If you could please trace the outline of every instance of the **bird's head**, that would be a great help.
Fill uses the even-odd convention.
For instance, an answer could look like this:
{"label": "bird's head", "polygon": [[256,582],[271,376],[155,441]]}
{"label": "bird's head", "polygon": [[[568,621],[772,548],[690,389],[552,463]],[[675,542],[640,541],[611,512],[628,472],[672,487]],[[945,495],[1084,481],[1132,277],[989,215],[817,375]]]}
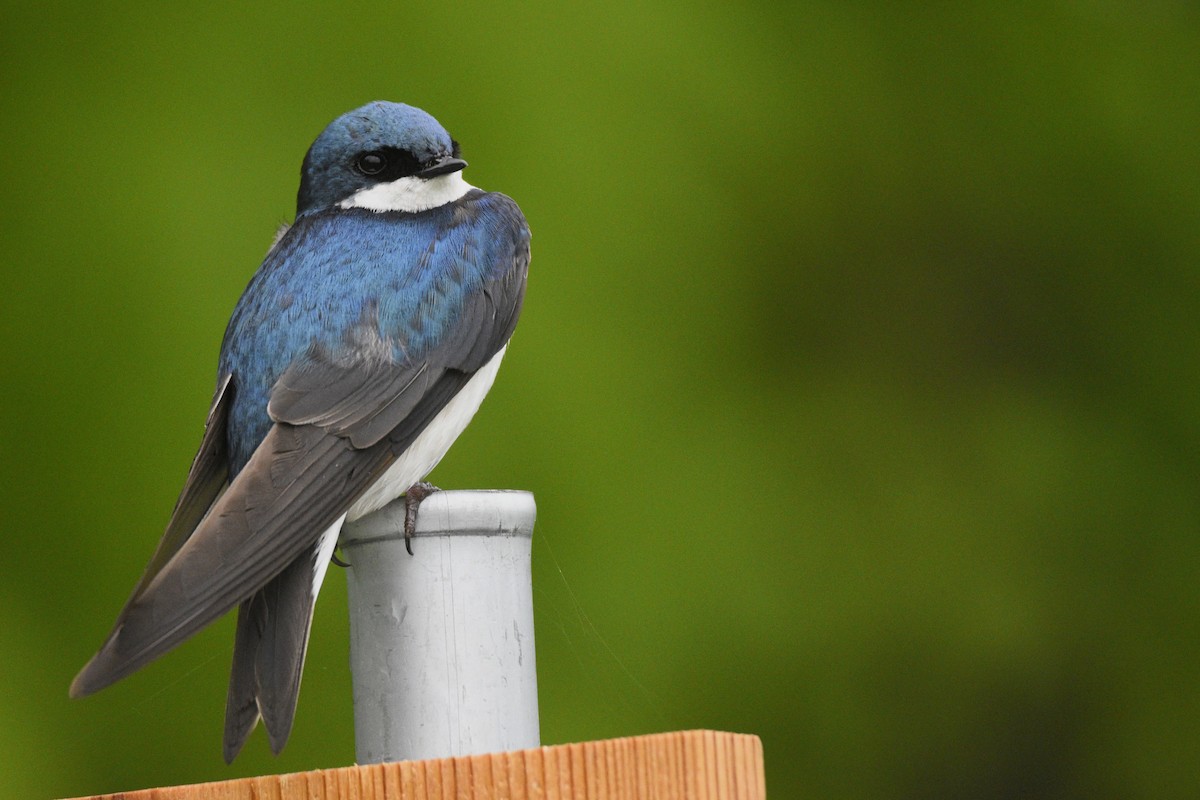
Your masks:
{"label": "bird's head", "polygon": [[459,198],[472,188],[462,179],[460,171],[468,165],[460,158],[459,146],[433,117],[420,109],[404,104],[376,101],[342,115],[329,124],[311,146],[303,162],[297,204],[297,216],[335,206],[346,208],[358,207],[379,211],[419,212]]}

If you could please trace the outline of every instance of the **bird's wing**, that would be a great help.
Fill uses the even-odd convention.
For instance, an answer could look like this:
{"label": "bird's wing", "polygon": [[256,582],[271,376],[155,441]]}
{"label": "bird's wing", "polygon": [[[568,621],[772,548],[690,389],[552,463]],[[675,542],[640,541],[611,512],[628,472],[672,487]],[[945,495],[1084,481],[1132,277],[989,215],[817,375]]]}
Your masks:
{"label": "bird's wing", "polygon": [[329,435],[316,426],[274,425],[245,468],[218,499],[196,529],[123,610],[104,645],[72,683],[72,696],[85,696],[125,676],[164,653],[260,589],[301,554],[310,550],[317,538],[388,463],[386,447],[355,450],[346,438]]}
{"label": "bird's wing", "polygon": [[[207,418],[201,443],[192,463],[185,483],[164,533],[120,616],[124,616],[128,610],[142,595],[146,588],[186,542],[227,484],[228,473],[227,452],[227,428],[229,412],[233,398],[231,375],[227,374],[220,378]],[[71,687],[71,696],[82,696],[94,690],[86,687],[82,671]]]}
{"label": "bird's wing", "polygon": [[143,575],[133,593],[131,600],[137,598],[145,587],[191,535],[216,498],[226,485],[228,476],[227,447],[227,427],[229,410],[233,400],[232,375],[226,374],[220,378],[206,422],[202,440],[163,536]]}
{"label": "bird's wing", "polygon": [[268,409],[272,420],[298,425],[314,425],[349,440],[357,448],[369,448],[386,438],[393,442],[395,453],[402,452],[468,379],[501,349],[513,332],[523,297],[525,270],[521,269],[489,281],[465,299],[451,333],[414,363],[404,366],[375,361],[372,357],[352,362],[318,349],[283,372],[272,392]]}
{"label": "bird's wing", "polygon": [[384,363],[375,347],[330,352],[316,346],[283,373],[272,392],[269,409],[275,423],[248,462],[196,528],[139,587],[98,654],[82,669],[72,686],[72,696],[87,695],[135,671],[260,590],[301,555],[311,551],[318,539],[409,445],[479,367],[502,347],[512,332],[522,302],[528,259],[527,235],[514,237],[505,254],[490,254],[498,263],[474,290],[463,295],[449,333],[418,357],[398,364]]}

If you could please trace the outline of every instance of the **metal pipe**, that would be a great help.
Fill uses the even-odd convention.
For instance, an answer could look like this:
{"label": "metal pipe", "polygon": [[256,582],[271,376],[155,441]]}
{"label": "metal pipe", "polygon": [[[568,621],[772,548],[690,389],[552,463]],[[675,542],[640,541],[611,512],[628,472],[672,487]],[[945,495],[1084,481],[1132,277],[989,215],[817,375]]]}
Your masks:
{"label": "metal pipe", "polygon": [[520,491],[439,491],[424,499],[419,509],[411,557],[404,546],[404,498],[343,528],[340,546],[351,567],[347,570],[357,762],[364,763],[435,758],[528,748],[540,746],[533,625],[530,554],[536,510],[533,494]]}

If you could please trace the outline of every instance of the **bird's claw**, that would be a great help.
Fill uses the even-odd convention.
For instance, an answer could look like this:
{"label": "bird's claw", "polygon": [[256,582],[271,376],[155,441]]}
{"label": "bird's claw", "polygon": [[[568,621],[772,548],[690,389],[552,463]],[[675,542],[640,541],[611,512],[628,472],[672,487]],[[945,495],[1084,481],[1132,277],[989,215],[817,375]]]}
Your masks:
{"label": "bird's claw", "polygon": [[412,539],[415,534],[417,515],[417,511],[422,501],[432,494],[441,489],[427,482],[422,481],[411,486],[405,493],[405,513],[404,532],[406,549],[409,555],[413,555],[412,544]]}

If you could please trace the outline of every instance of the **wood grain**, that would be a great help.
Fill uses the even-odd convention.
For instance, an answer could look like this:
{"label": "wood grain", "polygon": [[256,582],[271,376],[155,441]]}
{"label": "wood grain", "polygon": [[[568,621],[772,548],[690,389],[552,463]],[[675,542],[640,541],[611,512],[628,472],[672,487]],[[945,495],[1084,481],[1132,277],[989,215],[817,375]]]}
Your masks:
{"label": "wood grain", "polygon": [[94,796],[76,800],[766,800],[762,744],[757,736],[702,730],[675,732],[537,748],[529,750],[442,759],[357,766]]}

